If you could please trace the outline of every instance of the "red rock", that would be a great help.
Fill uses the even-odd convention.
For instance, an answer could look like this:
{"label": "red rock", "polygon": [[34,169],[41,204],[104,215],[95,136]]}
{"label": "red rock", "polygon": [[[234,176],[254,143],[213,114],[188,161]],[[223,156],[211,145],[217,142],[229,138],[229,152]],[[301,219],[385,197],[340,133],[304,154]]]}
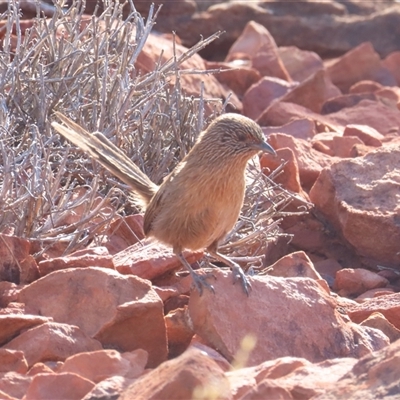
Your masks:
{"label": "red rock", "polygon": [[[177,289],[173,287],[160,287],[153,285],[153,287],[157,294],[161,299],[164,303],[165,303],[171,298],[173,298],[180,295]],[[164,312],[166,312],[165,309],[165,304],[164,305]]]}
{"label": "red rock", "polygon": [[287,163],[283,169],[283,173],[280,173],[274,180],[274,182],[281,185],[286,189],[291,191],[295,193],[303,193],[300,181],[299,171],[297,161],[293,151],[289,148],[276,149],[277,157],[270,157],[264,154],[260,159],[260,163],[263,169],[266,169],[272,171],[279,167],[283,160]]}
{"label": "red rock", "polygon": [[324,68],[323,62],[321,58],[314,52],[310,51],[302,50],[294,46],[290,46],[286,47],[278,47],[278,53],[283,63],[291,78],[295,81],[301,82],[308,78],[312,75],[319,70]]}
{"label": "red rock", "polygon": [[130,400],[134,398],[139,400],[150,399],[177,399],[202,398],[211,393],[218,399],[232,399],[230,391],[229,383],[222,370],[215,361],[199,349],[191,348],[180,356],[172,360],[167,361],[163,363],[157,368],[138,379],[123,392],[118,400]]}
{"label": "red rock", "polygon": [[[48,259],[52,258],[61,257],[65,252],[67,250],[68,244],[66,241],[50,241],[50,243],[32,243],[32,252],[39,253],[37,257],[37,262]],[[46,246],[44,250],[42,246]]]}
{"label": "red rock", "polygon": [[138,377],[142,374],[144,369],[148,362],[148,352],[142,349],[137,349],[132,351],[122,353],[122,358],[128,361],[130,365],[127,373],[126,378],[130,379],[134,379]]}
{"label": "red rock", "polygon": [[0,373],[3,373],[13,371],[19,373],[24,374],[28,371],[28,367],[27,362],[22,351],[11,350],[9,349],[0,348]]}
{"label": "red rock", "polygon": [[289,277],[307,277],[313,279],[322,279],[309,258],[303,251],[298,251],[285,256],[279,260],[274,264],[270,266],[271,270],[269,273],[270,276]]}
{"label": "red rock", "polygon": [[265,135],[268,136],[273,133],[284,133],[293,137],[308,140],[316,135],[316,130],[315,123],[312,119],[302,118],[300,119],[295,119],[282,126],[276,127],[275,126],[269,127],[261,127]]}
{"label": "red rock", "polygon": [[179,308],[183,308],[188,305],[189,297],[188,295],[180,295],[176,293],[173,297],[169,297],[167,300],[163,300],[164,304],[164,313],[165,315],[169,313],[171,311],[175,310]]}
{"label": "red rock", "polygon": [[356,136],[360,138],[363,142],[365,144],[369,146],[380,147],[382,144],[382,139],[384,139],[384,136],[380,134],[377,130],[369,126],[365,125],[350,124],[346,126],[342,136]]}
{"label": "red rock", "polygon": [[376,273],[365,269],[350,269],[346,268],[341,270],[337,272],[336,276],[334,289],[342,296],[356,296],[368,290],[378,288],[382,288],[387,286],[390,282],[385,278],[380,276]]}
{"label": "red rock", "polygon": [[[338,305],[338,306],[342,308],[341,311],[343,314],[348,310],[346,309],[351,308],[356,306],[360,303],[357,303],[356,301],[349,298],[340,296],[336,293],[332,291],[331,294],[331,295],[336,301]],[[350,318],[346,318],[347,322],[349,319]]]}
{"label": "red rock", "polygon": [[396,169],[400,155],[400,146],[389,146],[380,148],[361,158],[342,160],[323,170],[316,181],[310,192],[310,198],[317,208],[353,247],[359,255],[379,264],[396,266],[399,262],[398,245],[400,241],[400,227],[395,223],[400,205],[397,198],[398,186],[396,182],[399,178]]}
{"label": "red rock", "polygon": [[115,350],[101,350],[90,352],[79,353],[67,358],[59,370],[60,373],[70,372],[78,375],[96,383],[114,376],[124,376],[130,379],[138,378],[143,372],[148,360],[148,353],[140,348],[132,352],[120,353]]}
{"label": "red rock", "polygon": [[42,373],[34,376],[31,383],[28,388],[24,399],[27,400],[63,399],[80,400],[94,387],[94,383],[78,375],[71,373],[50,374],[46,373]]}
{"label": "red rock", "polygon": [[250,399],[265,399],[270,398],[274,399],[280,397],[266,397],[264,394],[265,389],[270,387],[275,388],[279,388],[289,395],[286,399],[309,398],[318,394],[324,393],[335,387],[336,382],[352,369],[357,360],[349,358],[329,360],[316,364],[312,364],[303,359],[298,359],[286,357],[268,362],[266,362],[256,367],[239,370],[228,373],[235,398]]}
{"label": "red rock", "polygon": [[397,82],[397,85],[400,86],[400,72],[399,68],[400,62],[400,51],[395,51],[386,56],[386,57],[382,62],[383,66],[387,68],[392,74],[395,78]]}
{"label": "red rock", "polygon": [[363,99],[372,100],[378,100],[386,106],[396,109],[400,99],[400,89],[397,87],[388,87],[372,81],[360,81],[352,86],[349,91],[349,95],[339,97],[325,103],[322,112],[325,114],[338,111],[345,106],[350,107],[358,103]]}
{"label": "red rock", "polygon": [[294,15],[298,17],[314,16],[318,16],[321,18],[323,15],[328,14],[332,16],[344,16],[346,12],[346,8],[344,6],[333,1],[329,1],[322,3],[316,3],[308,1],[302,4],[298,3],[287,3],[283,2],[275,3],[268,3],[262,6],[270,13],[276,14],[281,16],[288,14]]}
{"label": "red rock", "polygon": [[[20,293],[20,298],[32,312],[39,314],[53,317],[55,321],[62,322],[78,326],[88,335],[97,339],[106,347],[116,348],[122,351],[130,351],[140,348],[149,351],[149,365],[154,366],[165,360],[167,355],[165,325],[163,315],[163,305],[160,299],[152,288],[149,282],[133,276],[122,275],[114,270],[91,267],[80,269],[71,269],[54,272],[25,287]],[[98,349],[88,349],[89,351]]]}
{"label": "red rock", "polygon": [[0,309],[0,315],[14,315],[12,314],[19,315],[24,315],[25,313],[25,304],[17,302],[10,302],[7,306],[7,307]]}
{"label": "red rock", "polygon": [[327,144],[323,142],[318,140],[314,140],[312,143],[312,148],[324,154],[328,155],[333,156],[334,154],[333,150]]}
{"label": "red rock", "polygon": [[257,387],[250,390],[242,398],[248,400],[269,399],[292,400],[293,398],[290,392],[286,389],[280,386],[274,380],[266,379],[260,382]]}
{"label": "red rock", "polygon": [[[222,53],[240,34],[247,22],[253,20],[267,27],[279,45],[291,45],[299,48],[318,52],[323,58],[331,58],[351,49],[363,42],[372,41],[376,50],[382,57],[399,48],[399,43],[397,38],[400,15],[397,5],[392,2],[376,2],[372,3],[349,1],[340,4],[334,1],[324,2],[269,2],[255,3],[250,1],[240,2],[235,1],[218,4],[201,13],[195,13],[191,20],[182,17],[180,26],[165,24],[157,20],[157,29],[170,32],[172,25],[185,44],[195,44],[199,39],[200,35],[207,37],[218,29],[226,32],[220,39],[206,47],[205,52],[207,56],[215,56]],[[355,9],[357,14],[359,9],[363,9],[361,16],[353,15]]]}
{"label": "red rock", "polygon": [[329,114],[330,119],[340,125],[345,126],[351,124],[367,125],[373,128],[383,135],[387,134],[400,125],[400,111],[386,106],[379,102],[368,100],[363,100],[356,105],[356,106],[343,109],[337,112]]}
{"label": "red rock", "polygon": [[[18,399],[22,399],[25,393],[31,382],[32,378],[25,375],[20,374],[16,372],[10,372],[6,373],[0,373],[0,394],[5,393],[13,400]],[[1,399],[8,399],[8,397],[1,396]]]}
{"label": "red rock", "polygon": [[356,364],[357,360],[353,358],[339,358],[332,360],[327,360],[317,364],[306,365],[298,368],[288,375],[276,380],[276,383],[280,386],[286,388],[294,398],[305,394],[309,398],[308,396],[315,396],[335,388],[337,380],[341,378],[350,371],[352,367]]}
{"label": "red rock", "polygon": [[179,279],[176,275],[175,277],[176,279],[172,286],[172,289],[176,291],[176,294],[181,295],[187,295],[191,292],[190,291],[193,286],[193,281],[189,273],[185,275]]}
{"label": "red rock", "polygon": [[11,396],[10,396],[1,390],[0,391],[0,398],[3,400],[18,400],[15,397]]}
{"label": "red rock", "polygon": [[51,318],[43,317],[36,315],[34,315],[8,314],[10,315],[0,315],[0,345],[2,345],[10,340],[25,330],[45,323],[51,321]]}
{"label": "red rock", "polygon": [[320,395],[313,397],[313,400],[359,399],[368,400],[374,400],[378,398],[384,399],[392,397],[397,397],[400,383],[400,363],[398,362],[400,355],[400,340],[375,353],[365,356],[354,365],[353,369],[336,382],[333,388]]}
{"label": "red rock", "polygon": [[268,108],[274,100],[280,98],[296,85],[285,80],[273,77],[265,76],[249,88],[244,95],[243,100],[243,114],[254,120],[258,118],[266,108]]}
{"label": "red rock", "polygon": [[[266,266],[270,265],[274,263],[282,257],[290,252],[290,244],[285,236],[285,235],[275,237],[273,240],[272,240],[267,243],[265,247],[264,260],[264,265]],[[284,231],[279,227],[276,232],[282,233]]]}
{"label": "red rock", "polygon": [[[168,272],[163,275],[156,277],[152,280],[153,287],[158,289],[155,291],[160,294],[160,288],[166,289],[167,291],[172,290],[174,295],[178,295],[182,294],[187,295],[193,285],[190,275],[186,269],[179,266],[177,269]],[[183,285],[182,286],[182,282],[189,276],[190,278],[188,283]],[[197,263],[191,265],[197,270],[198,265]],[[186,291],[182,291],[183,288]],[[164,296],[166,293],[164,291]]]}
{"label": "red rock", "polygon": [[[158,309],[156,310],[151,301],[155,302],[155,299],[147,299],[143,301],[144,305],[135,303],[131,305],[127,304],[119,307],[121,313],[116,318],[102,328],[95,336],[105,347],[115,346],[123,351],[133,351],[141,348],[147,351],[149,355],[147,367],[154,367],[167,359],[167,343],[165,322],[160,320]],[[133,316],[126,321],[126,315]]]}
{"label": "red rock", "polygon": [[30,329],[24,332],[3,346],[7,349],[23,351],[29,367],[38,362],[50,360],[58,361],[59,360],[64,360],[68,357],[79,352],[99,350],[102,345],[96,340],[92,339],[76,326],[51,322],[49,322]]}
{"label": "red rock", "polygon": [[320,261],[314,262],[314,266],[317,271],[322,277],[324,279],[328,282],[330,286],[333,286],[335,278],[337,272],[342,269],[342,267],[336,259],[330,258],[329,259],[325,259]]}
{"label": "red rock", "polygon": [[82,400],[92,400],[99,399],[97,400],[113,399],[117,399],[122,392],[131,384],[133,383],[133,380],[120,376],[114,376],[104,380],[95,385],[93,389],[85,395]]}
{"label": "red rock", "polygon": [[277,150],[283,148],[290,148],[293,152],[296,158],[299,170],[299,175],[303,188],[308,188],[312,186],[323,168],[332,164],[336,160],[333,158],[325,155],[311,148],[311,144],[304,140],[294,138],[291,136],[283,134],[271,134],[269,137],[269,141],[276,151]]}
{"label": "red rock", "polygon": [[383,269],[379,271],[378,274],[379,275],[388,279],[390,283],[392,283],[400,278],[400,272],[392,269]]}
{"label": "red rock", "polygon": [[377,82],[369,80],[363,80],[357,82],[350,87],[349,92],[350,94],[365,93],[373,93],[382,88],[384,86]]}
{"label": "red rock", "polygon": [[336,132],[332,132],[328,131],[330,132],[325,132],[317,133],[313,138],[311,141],[314,145],[315,142],[319,142],[329,147],[331,149],[333,145],[333,141],[334,137],[339,137],[343,136],[340,133]]}
{"label": "red rock", "polygon": [[332,149],[333,147],[333,155],[337,157],[346,158],[352,157],[353,151],[354,146],[359,145],[363,145],[362,140],[355,136],[337,136],[333,138]]}
{"label": "red rock", "polygon": [[236,41],[231,47],[226,58],[226,61],[231,61],[244,58],[251,60],[252,67],[259,71],[262,76],[271,76],[286,80],[290,80],[289,75],[279,57],[278,49],[274,39],[265,27],[253,21],[249,21],[246,25],[238,39]]}
{"label": "red rock", "polygon": [[384,315],[387,320],[398,329],[400,329],[400,293],[397,293],[389,295],[381,296],[367,300],[360,304],[355,305],[347,308],[347,312],[350,318],[356,323],[360,323],[369,317],[373,312],[378,312]]}
{"label": "red rock", "polygon": [[353,268],[362,266],[360,259],[353,250],[343,243],[343,240],[325,218],[317,209],[313,209],[313,213],[297,216],[288,216],[282,221],[281,226],[285,233],[291,235],[291,240],[290,244],[292,249],[303,249],[311,257],[315,259],[315,255],[326,258],[333,258],[339,260],[342,267],[349,267]]}
{"label": "red rock", "polygon": [[336,357],[360,356],[380,348],[388,343],[387,337],[373,330],[363,332],[357,325],[346,322],[336,310],[336,301],[315,281],[308,278],[281,278],[269,276],[255,276],[251,278],[252,292],[248,298],[236,285],[232,285],[232,275],[226,271],[216,270],[214,274],[216,278],[213,284],[218,297],[210,293],[203,293],[202,297],[192,291],[189,306],[189,311],[195,332],[210,346],[218,349],[228,361],[232,361],[242,345],[243,338],[251,336],[255,342],[255,348],[249,352],[247,365],[251,366],[282,356],[303,357],[313,362],[317,362]]}
{"label": "red rock", "polygon": [[215,74],[215,76],[219,82],[227,86],[241,99],[245,93],[250,87],[261,79],[260,73],[255,69],[240,63],[208,62],[206,60],[206,68],[213,70],[220,69],[220,72]]}
{"label": "red rock", "polygon": [[378,101],[378,97],[373,93],[357,93],[355,94],[347,94],[335,97],[328,100],[324,103],[321,109],[321,114],[329,116],[329,114],[335,113],[345,108],[354,107],[359,103],[364,100]]}
{"label": "red rock", "polygon": [[325,102],[330,99],[342,94],[337,87],[333,85],[329,77],[324,69],[322,69],[317,71],[298,85],[288,92],[282,97],[281,101],[298,104],[303,106],[316,113],[320,113]]}
{"label": "red rock", "polygon": [[393,127],[389,133],[389,134],[386,135],[382,145],[385,146],[396,146],[400,144],[400,129],[395,127]]}
{"label": "red rock", "polygon": [[200,350],[205,354],[216,362],[220,367],[223,371],[227,372],[231,370],[232,370],[232,366],[219,352],[212,348],[200,342],[200,340],[196,340],[194,337],[193,340],[190,346],[190,348],[194,348]]}
{"label": "red rock", "polygon": [[20,288],[21,287],[13,283],[5,281],[0,281],[0,307],[4,307],[3,308],[7,307],[10,302],[15,302],[16,298],[17,299]]}
{"label": "red rock", "polygon": [[112,222],[106,234],[106,239],[102,244],[107,248],[110,254],[115,254],[145,238],[143,230],[143,214],[136,214],[119,218]]}
{"label": "red rock", "polygon": [[[155,241],[152,241],[145,244],[139,243],[129,247],[113,256],[113,260],[116,270],[122,274],[131,274],[144,279],[153,279],[164,274],[169,271],[177,270],[182,268],[182,264],[173,252],[171,248]],[[185,257],[190,265],[203,257],[203,251],[195,252],[184,252]]]}
{"label": "red rock", "polygon": [[368,290],[355,298],[356,301],[360,303],[368,299],[381,296],[392,294],[394,293],[394,289],[390,287],[386,286],[388,287],[372,289]]}
{"label": "red rock", "polygon": [[28,375],[31,376],[38,375],[36,374],[43,373],[55,373],[52,369],[45,364],[40,362],[36,363],[29,369]]}
{"label": "red rock", "polygon": [[350,154],[350,158],[363,157],[376,148],[368,146],[367,146],[363,144],[355,144],[351,150]]}
{"label": "red rock", "polygon": [[398,106],[397,106],[400,101],[400,88],[396,87],[385,87],[381,89],[380,89],[375,92],[375,94],[380,101],[384,104],[394,109],[398,109]]}
{"label": "red rock", "polygon": [[308,252],[325,254],[320,250],[328,248],[323,231],[323,224],[315,218],[309,216],[300,216],[296,218],[291,218],[289,217],[282,221],[284,232],[290,234],[292,237],[291,242],[296,248],[300,248]]}
{"label": "red rock", "polygon": [[[392,5],[389,3],[361,3],[356,0],[351,0],[344,4],[346,8],[348,13],[368,17],[373,13],[377,13],[390,9]],[[352,38],[350,35],[348,39]],[[363,34],[360,32],[360,36]]]}
{"label": "red rock", "polygon": [[50,368],[50,370],[57,373],[58,372],[59,372],[64,363],[61,361],[46,361],[43,363],[46,367]]}
{"label": "red rock", "polygon": [[330,285],[329,284],[325,279],[321,278],[322,279],[316,279],[316,282],[320,285],[322,289],[326,291],[326,293],[330,294],[331,293],[330,289]]}
{"label": "red rock", "polygon": [[323,153],[328,155],[333,156],[344,158],[351,157],[353,153],[353,149],[355,145],[361,145],[365,144],[356,136],[347,136],[345,137],[337,133],[333,132],[327,132],[315,135],[312,141],[312,148]]}
{"label": "red rock", "polygon": [[[73,373],[78,375],[95,383],[97,383],[103,380],[116,375],[125,376],[129,372],[130,364],[128,360],[123,358],[121,354],[115,350],[98,350],[98,351],[79,353],[67,358],[60,370],[60,373]],[[146,365],[142,365],[142,373]]]}
{"label": "red rock", "polygon": [[185,308],[177,309],[170,312],[165,316],[165,321],[167,330],[168,344],[169,354],[170,358],[176,357],[183,353],[188,347],[194,334],[194,333],[190,326],[189,318],[187,314],[187,305]]}
{"label": "red rock", "polygon": [[281,126],[286,124],[295,119],[306,118],[312,120],[315,124],[317,132],[331,131],[342,132],[344,128],[343,124],[336,123],[327,116],[321,115],[313,112],[305,107],[291,103],[279,101],[274,103],[260,115],[257,121],[261,126]]}
{"label": "red rock", "polygon": [[42,277],[52,272],[70,268],[84,268],[92,266],[106,268],[115,269],[112,258],[106,247],[97,247],[93,248],[80,250],[67,256],[43,260],[39,262],[39,268],[40,276]]}
{"label": "red rock", "polygon": [[366,319],[359,324],[362,326],[369,326],[369,327],[381,330],[389,339],[391,343],[395,342],[396,340],[400,339],[400,330],[398,329],[387,320],[384,315],[378,312],[373,313]]}
{"label": "red rock", "polygon": [[30,283],[39,277],[38,268],[35,259],[30,255],[31,246],[28,240],[14,236],[10,236],[0,233],[0,280],[5,281],[12,282],[17,284],[22,283]]}
{"label": "red rock", "polygon": [[303,358],[287,357],[282,357],[274,360],[266,361],[256,366],[251,367],[234,369],[226,373],[226,375],[229,380],[234,399],[240,399],[244,398],[243,396],[251,390],[256,388],[258,383],[265,379],[277,379],[288,375],[297,369],[297,368],[311,364],[309,361]]}
{"label": "red rock", "polygon": [[393,76],[388,69],[383,66],[379,56],[369,41],[361,44],[349,51],[344,55],[335,60],[330,61],[326,63],[327,70],[330,76],[332,81],[343,93],[347,93],[350,87],[355,83],[362,80],[371,80],[388,86],[397,84]]}

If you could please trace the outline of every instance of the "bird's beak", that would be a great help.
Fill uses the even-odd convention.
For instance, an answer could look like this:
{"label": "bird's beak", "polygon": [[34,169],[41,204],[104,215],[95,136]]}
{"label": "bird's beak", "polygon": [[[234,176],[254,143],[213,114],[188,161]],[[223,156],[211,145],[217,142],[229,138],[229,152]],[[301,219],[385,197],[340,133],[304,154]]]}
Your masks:
{"label": "bird's beak", "polygon": [[257,144],[257,149],[265,153],[269,153],[275,156],[277,155],[275,151],[272,147],[273,146],[269,145],[266,141],[260,142],[262,143]]}

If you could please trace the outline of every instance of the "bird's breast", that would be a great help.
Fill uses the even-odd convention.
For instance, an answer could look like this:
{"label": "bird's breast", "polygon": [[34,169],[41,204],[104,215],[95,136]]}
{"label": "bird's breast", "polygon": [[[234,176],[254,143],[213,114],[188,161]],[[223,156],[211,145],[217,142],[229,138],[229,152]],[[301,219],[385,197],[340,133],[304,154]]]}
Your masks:
{"label": "bird's breast", "polygon": [[244,170],[241,174],[213,174],[193,176],[189,180],[180,174],[164,182],[160,189],[160,195],[155,207],[150,203],[148,210],[154,216],[151,222],[150,235],[165,243],[170,245],[176,249],[185,249],[196,250],[206,248],[212,243],[221,239],[232,229],[238,218],[243,201],[245,188]]}

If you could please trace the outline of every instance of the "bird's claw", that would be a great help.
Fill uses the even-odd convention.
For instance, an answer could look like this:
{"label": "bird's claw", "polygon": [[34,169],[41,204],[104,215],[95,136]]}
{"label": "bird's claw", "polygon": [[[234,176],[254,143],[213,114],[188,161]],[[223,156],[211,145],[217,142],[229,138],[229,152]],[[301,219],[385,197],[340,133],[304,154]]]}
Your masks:
{"label": "bird's claw", "polygon": [[209,290],[214,294],[215,294],[215,290],[213,286],[206,281],[210,277],[214,277],[212,278],[216,279],[214,275],[212,273],[208,273],[204,275],[196,274],[198,273],[192,272],[191,275],[193,280],[193,284],[197,290],[200,296],[202,296],[203,292],[203,287],[208,289]]}
{"label": "bird's claw", "polygon": [[235,285],[239,280],[241,284],[244,291],[248,297],[252,288],[250,281],[249,281],[241,267],[238,265],[236,265],[232,267],[232,271],[234,283]]}

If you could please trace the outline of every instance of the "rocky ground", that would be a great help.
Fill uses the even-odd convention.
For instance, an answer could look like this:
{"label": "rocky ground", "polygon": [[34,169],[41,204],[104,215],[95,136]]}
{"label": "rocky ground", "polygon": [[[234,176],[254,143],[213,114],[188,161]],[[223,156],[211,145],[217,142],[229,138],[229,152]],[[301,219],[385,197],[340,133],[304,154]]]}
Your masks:
{"label": "rocky ground", "polygon": [[[259,161],[266,174],[281,169],[273,180],[294,199],[279,218],[280,233],[266,245],[263,273],[251,275],[252,292],[248,298],[225,269],[213,269],[215,294],[207,291],[201,296],[191,288],[190,276],[175,273],[181,266],[169,248],[144,240],[141,214],[115,217],[107,232],[102,232],[102,242],[64,256],[64,248],[54,249],[36,258],[34,244],[28,238],[2,233],[0,237],[0,395],[2,399],[351,399],[400,399],[400,5],[393,2],[337,2],[311,3],[263,2],[217,4],[205,10],[193,1],[182,1],[182,12],[175,16],[167,2],[156,28],[169,33],[173,25],[181,41],[178,51],[193,44],[200,34],[208,35],[221,28],[227,31],[223,39],[184,62],[183,69],[221,69],[219,74],[182,76],[183,91],[195,96],[203,80],[205,97],[229,98],[229,108],[258,121],[279,157],[263,156]],[[170,36],[152,33],[135,66],[144,73],[152,70],[162,55],[167,61],[173,53]],[[194,267],[203,256],[202,252],[186,254]],[[72,225],[79,216],[69,216]]]}

